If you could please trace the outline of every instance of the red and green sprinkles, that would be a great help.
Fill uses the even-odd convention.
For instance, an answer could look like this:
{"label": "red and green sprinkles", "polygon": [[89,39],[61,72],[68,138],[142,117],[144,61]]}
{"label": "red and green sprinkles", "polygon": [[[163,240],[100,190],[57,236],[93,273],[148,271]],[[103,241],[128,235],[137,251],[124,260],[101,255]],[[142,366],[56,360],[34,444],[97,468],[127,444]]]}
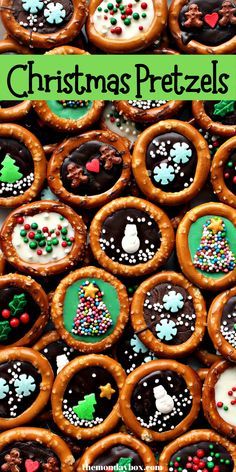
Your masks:
{"label": "red and green sprinkles", "polygon": [[105,304],[102,299],[104,294],[99,288],[98,285],[93,282],[85,281],[80,287],[78,295],[79,299],[76,316],[73,321],[72,333],[77,335],[84,336],[99,336],[105,334],[112,325],[113,324],[111,316]]}
{"label": "red and green sprinkles", "polygon": [[[123,30],[122,26],[117,25],[118,20],[121,20],[124,26],[130,26],[132,23],[139,22],[146,18],[147,16],[146,10],[148,9],[148,3],[144,1],[140,3],[141,13],[134,11],[134,5],[140,2],[139,0],[135,0],[135,2],[126,4],[123,3],[123,0],[116,0],[116,2],[110,2],[105,5],[105,7],[99,6],[96,11],[103,14],[103,19],[109,22],[112,27],[110,30],[111,33],[118,36],[122,34]],[[141,23],[138,27],[139,31],[143,31],[144,27]],[[115,18],[114,15],[118,15],[118,18]]]}
{"label": "red and green sprinkles", "polygon": [[[62,224],[57,224],[56,228],[50,229],[47,225],[40,229],[37,223],[33,222],[32,224],[24,223],[24,217],[20,217],[16,219],[18,224],[22,225],[22,229],[20,231],[20,235],[24,243],[27,244],[32,251],[36,251],[38,256],[42,255],[44,250],[48,253],[52,253],[55,248],[60,244],[64,248],[71,246],[74,241],[74,237],[67,237],[68,229]],[[59,219],[64,220],[63,215]],[[63,240],[60,243],[59,237]]]}
{"label": "red and green sprinkles", "polygon": [[231,465],[231,461],[229,458],[225,457],[225,453],[217,452],[214,444],[209,444],[209,446],[202,448],[197,449],[195,453],[186,457],[186,453],[181,455],[181,451],[179,451],[179,454],[174,461],[169,461],[169,472],[188,472],[192,471],[199,472],[220,472],[223,465]]}
{"label": "red and green sprinkles", "polygon": [[[236,393],[235,395],[236,390],[236,386],[234,386],[227,392],[228,398],[229,396],[230,405],[235,406],[236,406]],[[223,409],[224,411],[228,411],[229,410],[229,406],[222,401],[218,401],[216,405],[218,407],[216,408]]]}

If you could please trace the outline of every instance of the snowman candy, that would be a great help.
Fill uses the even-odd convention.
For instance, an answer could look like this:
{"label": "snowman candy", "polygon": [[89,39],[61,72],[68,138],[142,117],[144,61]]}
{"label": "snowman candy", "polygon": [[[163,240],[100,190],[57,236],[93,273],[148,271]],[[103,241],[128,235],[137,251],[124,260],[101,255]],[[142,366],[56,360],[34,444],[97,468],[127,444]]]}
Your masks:
{"label": "snowman candy", "polygon": [[168,394],[165,388],[161,385],[154,387],[153,392],[156,402],[155,404],[158,411],[163,414],[167,414],[171,412],[174,406],[174,402],[172,397]]}
{"label": "snowman candy", "polygon": [[140,246],[140,240],[138,236],[137,226],[134,224],[126,224],[124,234],[124,236],[121,244],[124,251],[129,254],[132,254],[138,251]]}

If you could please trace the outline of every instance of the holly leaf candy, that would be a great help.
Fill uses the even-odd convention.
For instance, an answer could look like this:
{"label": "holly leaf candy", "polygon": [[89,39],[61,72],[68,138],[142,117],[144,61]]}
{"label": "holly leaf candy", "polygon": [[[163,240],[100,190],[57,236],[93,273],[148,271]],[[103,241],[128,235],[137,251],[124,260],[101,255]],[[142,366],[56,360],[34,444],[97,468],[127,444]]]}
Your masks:
{"label": "holly leaf candy", "polygon": [[27,303],[26,296],[23,292],[22,294],[16,295],[15,294],[12,300],[8,305],[11,311],[11,315],[15,316],[21,313],[25,307]]}
{"label": "holly leaf candy", "polygon": [[11,328],[8,321],[3,321],[1,322],[0,323],[0,341],[4,341],[8,339],[8,335],[11,330]]}
{"label": "holly leaf candy", "polygon": [[223,117],[227,115],[229,113],[234,112],[234,107],[235,101],[233,100],[229,101],[225,100],[223,100],[218,103],[214,105],[214,115]]}

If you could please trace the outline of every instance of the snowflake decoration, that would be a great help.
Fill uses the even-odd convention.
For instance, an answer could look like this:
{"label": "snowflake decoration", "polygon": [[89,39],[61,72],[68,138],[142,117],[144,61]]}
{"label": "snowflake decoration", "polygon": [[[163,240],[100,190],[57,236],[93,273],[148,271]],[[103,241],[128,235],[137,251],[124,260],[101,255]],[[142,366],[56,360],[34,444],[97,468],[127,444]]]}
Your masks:
{"label": "snowflake decoration", "polygon": [[165,309],[171,311],[169,312],[175,313],[179,311],[183,306],[184,305],[183,296],[182,297],[181,293],[177,293],[177,292],[173,290],[168,293],[169,294],[164,295],[163,300],[163,305]]}
{"label": "snowflake decoration", "polygon": [[28,396],[35,391],[36,387],[35,381],[33,377],[31,375],[27,376],[26,374],[20,374],[19,377],[15,379],[14,384],[15,389],[18,396],[22,395],[24,396]]}
{"label": "snowflake decoration", "polygon": [[172,340],[177,333],[177,330],[175,322],[172,320],[162,319],[156,326],[156,330],[158,338],[162,340],[168,341]]}
{"label": "snowflake decoration", "polygon": [[47,187],[43,189],[40,195],[40,199],[43,200],[57,200],[57,199],[56,195],[52,193],[49,187]]}
{"label": "snowflake decoration", "polygon": [[40,0],[22,0],[22,5],[24,10],[32,14],[35,14],[39,12],[44,6],[44,2]]}
{"label": "snowflake decoration", "polygon": [[147,352],[148,350],[145,345],[141,342],[137,335],[135,334],[132,338],[130,342],[130,344],[132,347],[134,352],[138,353],[142,352],[143,353]]}
{"label": "snowflake decoration", "polygon": [[47,6],[44,11],[44,15],[48,23],[53,24],[58,24],[62,23],[66,15],[66,12],[62,4],[58,2],[57,3],[50,2]]}
{"label": "snowflake decoration", "polygon": [[154,179],[157,183],[161,183],[162,185],[166,185],[173,181],[175,177],[175,173],[174,168],[172,165],[167,165],[167,163],[163,162],[158,166],[155,166],[154,170],[153,171],[154,175]]}
{"label": "snowflake decoration", "polygon": [[192,155],[192,151],[187,143],[183,142],[183,143],[178,142],[174,144],[173,147],[170,151],[170,155],[173,159],[174,162],[178,164],[182,163],[183,164],[187,163]]}
{"label": "snowflake decoration", "polygon": [[9,392],[9,386],[4,378],[0,378],[0,398],[1,400],[5,398],[6,397],[8,392]]}
{"label": "snowflake decoration", "polygon": [[150,356],[146,356],[144,359],[144,363],[151,362],[149,361],[157,360],[157,358],[153,355],[148,355]]}

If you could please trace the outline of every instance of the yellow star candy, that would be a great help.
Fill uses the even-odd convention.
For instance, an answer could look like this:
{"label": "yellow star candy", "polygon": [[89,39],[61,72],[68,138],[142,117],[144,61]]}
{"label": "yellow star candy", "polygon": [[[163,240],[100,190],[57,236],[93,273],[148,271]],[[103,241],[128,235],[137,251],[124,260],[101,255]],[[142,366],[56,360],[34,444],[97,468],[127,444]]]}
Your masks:
{"label": "yellow star candy", "polygon": [[90,284],[84,287],[84,292],[86,297],[96,298],[95,297],[96,293],[100,290],[96,287],[95,287],[93,283],[90,283]]}
{"label": "yellow star candy", "polygon": [[222,224],[223,222],[221,218],[211,218],[211,223],[208,227],[208,229],[211,229],[213,233],[214,234],[218,233],[218,232],[223,230],[223,226]]}
{"label": "yellow star candy", "polygon": [[114,388],[113,390],[110,383],[105,384],[107,385],[101,386],[98,388],[101,390],[100,397],[102,398],[106,398],[110,400],[112,395],[116,392],[115,391]]}

